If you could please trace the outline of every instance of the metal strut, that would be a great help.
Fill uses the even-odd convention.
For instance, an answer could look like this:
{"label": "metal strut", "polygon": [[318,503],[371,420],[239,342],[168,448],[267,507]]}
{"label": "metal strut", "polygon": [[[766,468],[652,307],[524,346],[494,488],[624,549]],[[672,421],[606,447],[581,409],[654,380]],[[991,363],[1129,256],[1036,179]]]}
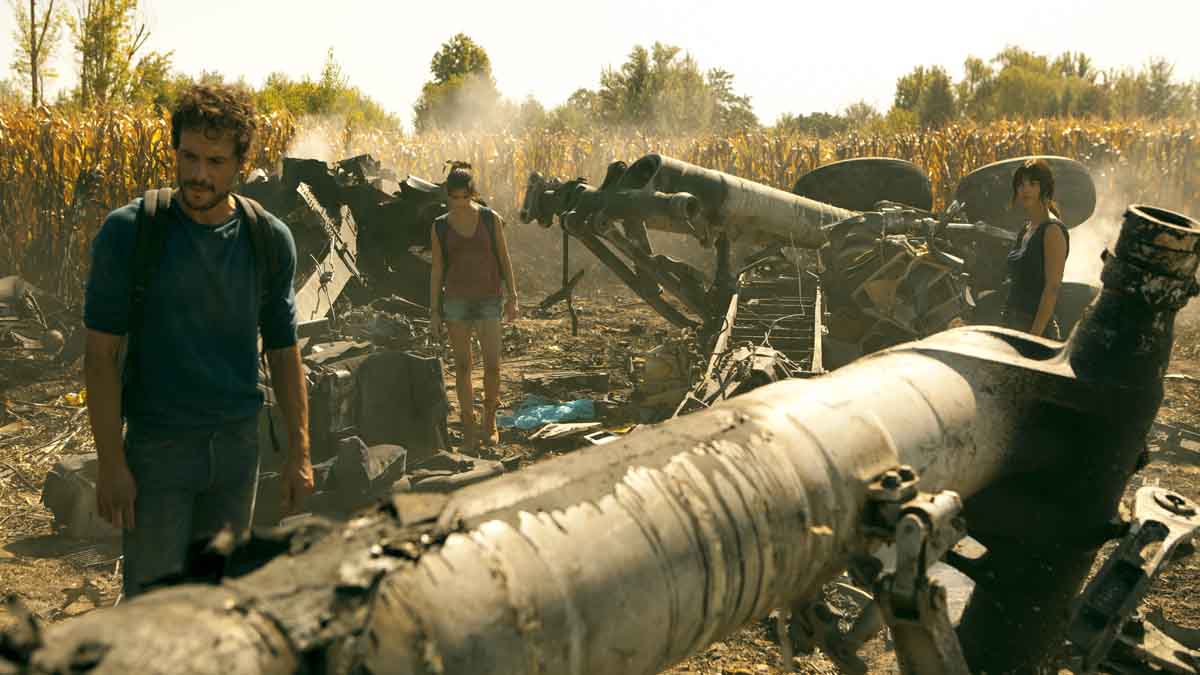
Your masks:
{"label": "metal strut", "polygon": [[918,477],[910,466],[902,466],[878,476],[867,489],[870,501],[865,517],[867,529],[880,538],[894,542],[896,550],[896,571],[882,576],[882,565],[875,557],[863,557],[852,571],[856,582],[873,589],[874,599],[868,601],[848,632],[841,632],[838,619],[848,618],[822,600],[804,603],[793,610],[786,635],[790,643],[783,651],[786,658],[792,649],[808,654],[818,647],[847,675],[867,674],[867,665],[856,652],[886,624],[891,630],[901,674],[910,675],[969,675],[968,666],[950,618],[945,587],[927,576],[926,571],[967,534],[961,515],[962,501],[957,492],[921,493],[917,491]]}
{"label": "metal strut", "polygon": [[1087,586],[1076,602],[1068,634],[1078,661],[1078,672],[1093,672],[1102,665],[1108,670],[1121,673],[1152,672],[1142,664],[1154,665],[1153,672],[1192,674],[1200,673],[1200,644],[1184,645],[1150,621],[1136,615],[1139,604],[1163,569],[1172,561],[1176,550],[1200,529],[1200,515],[1197,505],[1178,494],[1158,487],[1148,486],[1138,490],[1135,498],[1134,517],[1128,532],[1098,573]]}

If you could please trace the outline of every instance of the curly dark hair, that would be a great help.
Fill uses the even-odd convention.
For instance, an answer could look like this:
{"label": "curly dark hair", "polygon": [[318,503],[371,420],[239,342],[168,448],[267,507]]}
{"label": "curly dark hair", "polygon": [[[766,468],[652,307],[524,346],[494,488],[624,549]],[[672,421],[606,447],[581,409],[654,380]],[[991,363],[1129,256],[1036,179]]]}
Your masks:
{"label": "curly dark hair", "polygon": [[225,85],[198,84],[190,87],[181,93],[171,116],[172,130],[172,147],[178,150],[183,129],[201,130],[207,135],[228,131],[233,133],[236,156],[243,165],[248,161],[254,141],[257,128],[257,116],[254,104],[248,92],[242,89]]}

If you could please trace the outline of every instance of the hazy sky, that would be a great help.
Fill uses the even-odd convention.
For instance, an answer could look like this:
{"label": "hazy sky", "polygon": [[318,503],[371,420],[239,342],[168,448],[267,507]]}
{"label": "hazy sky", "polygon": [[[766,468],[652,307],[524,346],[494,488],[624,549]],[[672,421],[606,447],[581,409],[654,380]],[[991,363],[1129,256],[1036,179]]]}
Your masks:
{"label": "hazy sky", "polygon": [[[209,69],[259,85],[270,71],[317,76],[330,46],[352,82],[408,122],[412,104],[428,74],[429,59],[441,43],[459,31],[470,35],[489,52],[499,90],[514,100],[532,95],[548,107],[561,103],[577,87],[596,87],[602,67],[618,67],[635,44],[649,45],[656,40],[682,47],[696,58],[702,68],[721,67],[734,73],[737,91],[748,95],[761,121],[771,122],[782,112],[838,111],[861,98],[884,111],[890,104],[896,79],[917,64],[941,64],[957,79],[967,54],[989,58],[1009,43],[1052,55],[1067,50],[1087,52],[1100,68],[1143,65],[1149,57],[1165,57],[1176,65],[1176,79],[1200,79],[1200,0],[1145,0],[957,2],[776,2],[680,0],[634,2],[522,1],[214,0],[142,0],[152,35],[147,48],[174,52],[175,68],[193,75]],[[13,20],[9,6],[0,6],[0,57],[11,61]],[[73,84],[76,66],[69,45],[64,44],[56,64],[62,75],[51,90]]]}

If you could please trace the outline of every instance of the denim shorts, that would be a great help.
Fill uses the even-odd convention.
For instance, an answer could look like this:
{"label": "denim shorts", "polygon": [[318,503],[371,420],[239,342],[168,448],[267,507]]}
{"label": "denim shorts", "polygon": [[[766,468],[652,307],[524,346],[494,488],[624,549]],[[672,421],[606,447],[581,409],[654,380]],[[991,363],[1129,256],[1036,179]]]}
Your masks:
{"label": "denim shorts", "polygon": [[444,320],[451,321],[462,321],[501,320],[503,299],[499,297],[489,298],[468,299],[462,298],[444,298],[442,305],[442,315]]}

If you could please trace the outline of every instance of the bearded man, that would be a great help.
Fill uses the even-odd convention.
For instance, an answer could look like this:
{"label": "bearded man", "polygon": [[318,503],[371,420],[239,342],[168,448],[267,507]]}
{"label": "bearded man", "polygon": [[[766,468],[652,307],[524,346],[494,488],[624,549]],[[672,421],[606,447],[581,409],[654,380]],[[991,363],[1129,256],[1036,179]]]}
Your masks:
{"label": "bearded man", "polygon": [[256,113],[246,93],[228,86],[195,86],[182,93],[170,120],[178,190],[163,195],[152,217],[143,198],[110,213],[94,239],[85,303],[87,404],[99,462],[97,505],[100,515],[124,532],[124,597],[133,597],[153,585],[182,577],[189,554],[223,528],[244,534],[251,522],[258,477],[258,414],[264,400],[259,385],[258,353],[260,333],[275,392],[287,423],[288,452],[283,477],[286,510],[293,510],[313,488],[307,421],[307,397],[298,347],[293,285],[297,254],[291,232],[280,220],[233,193],[254,148]]}

